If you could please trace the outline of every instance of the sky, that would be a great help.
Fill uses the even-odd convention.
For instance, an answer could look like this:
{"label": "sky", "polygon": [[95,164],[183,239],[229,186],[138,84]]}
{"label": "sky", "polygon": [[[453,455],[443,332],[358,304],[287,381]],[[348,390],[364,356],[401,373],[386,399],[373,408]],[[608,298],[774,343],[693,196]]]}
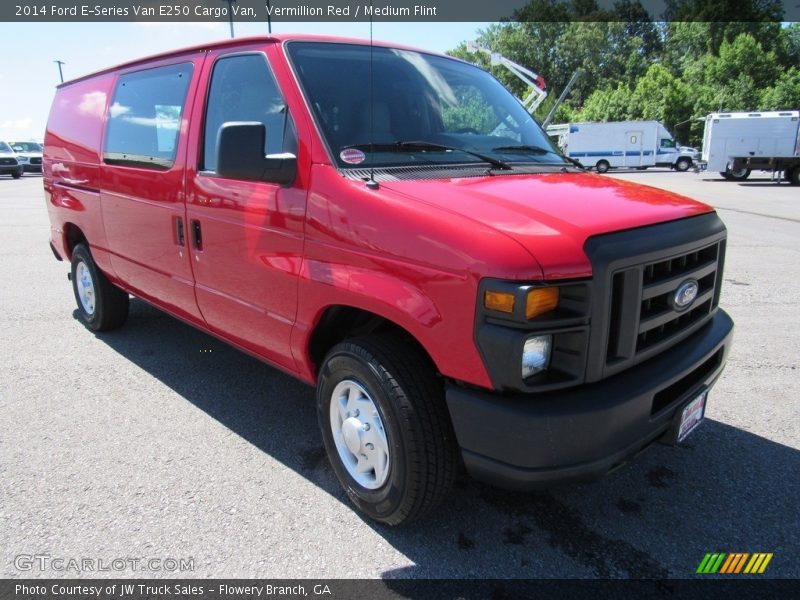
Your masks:
{"label": "sky", "polygon": [[[156,53],[230,37],[229,23],[0,23],[0,34],[7,57],[0,62],[0,140],[11,141],[42,140],[49,110],[59,80],[58,67],[53,61],[62,60],[65,81],[110,66]],[[478,30],[487,27],[488,23],[445,23],[418,22],[414,23],[374,23],[373,39],[399,43],[438,52],[444,52],[455,47],[461,42],[475,38]],[[315,33],[369,38],[369,23],[299,23],[273,23],[273,33]],[[236,37],[267,34],[266,23],[239,23],[234,25]]]}

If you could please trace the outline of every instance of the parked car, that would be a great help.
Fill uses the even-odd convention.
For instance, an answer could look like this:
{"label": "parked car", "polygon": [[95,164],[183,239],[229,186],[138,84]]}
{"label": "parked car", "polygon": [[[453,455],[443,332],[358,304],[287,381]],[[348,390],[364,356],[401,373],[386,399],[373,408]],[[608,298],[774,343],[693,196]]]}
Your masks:
{"label": "parked car", "polygon": [[23,166],[25,172],[29,172],[42,173],[42,160],[43,154],[41,145],[35,142],[12,142],[8,143],[17,155],[19,161]]}
{"label": "parked car", "polygon": [[677,444],[701,422],[709,391],[725,365],[734,324],[719,304],[727,230],[712,208],[673,193],[589,174],[562,155],[520,103],[490,73],[457,59],[402,47],[314,36],[278,36],[207,44],[121,65],[58,86],[45,139],[44,182],[54,255],[68,263],[79,316],[93,332],[121,327],[127,318],[131,294],[316,387],[318,423],[334,471],[353,504],[375,520],[395,525],[424,515],[444,500],[462,464],[474,477],[502,486],[524,489],[601,477],[658,440]]}
{"label": "parked car", "polygon": [[23,175],[23,167],[20,163],[18,158],[11,147],[5,141],[0,141],[0,174],[8,174],[17,180]]}

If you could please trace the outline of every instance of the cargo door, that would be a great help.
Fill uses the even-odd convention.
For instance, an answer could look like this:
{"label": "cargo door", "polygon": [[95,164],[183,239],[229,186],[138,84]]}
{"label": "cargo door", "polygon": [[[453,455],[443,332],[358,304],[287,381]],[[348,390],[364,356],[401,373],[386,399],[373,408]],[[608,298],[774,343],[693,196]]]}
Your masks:
{"label": "cargo door", "polygon": [[633,130],[631,131],[626,131],[626,140],[624,158],[624,166],[631,167],[643,166],[643,131],[639,130]]}
{"label": "cargo door", "polygon": [[205,55],[193,53],[123,70],[117,78],[107,113],[103,150],[101,197],[102,211],[114,272],[137,295],[160,305],[181,317],[194,322],[203,321],[195,300],[193,275],[188,248],[184,172],[187,148],[186,131]]}

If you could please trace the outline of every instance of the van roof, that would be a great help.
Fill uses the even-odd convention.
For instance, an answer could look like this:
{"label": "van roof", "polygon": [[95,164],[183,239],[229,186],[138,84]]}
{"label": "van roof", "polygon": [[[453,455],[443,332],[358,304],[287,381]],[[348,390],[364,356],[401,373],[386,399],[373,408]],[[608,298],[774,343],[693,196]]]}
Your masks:
{"label": "van roof", "polygon": [[731,112],[724,112],[710,113],[706,119],[733,118],[733,119],[746,118],[756,118],[761,117],[765,118],[788,117],[798,118],[800,115],[800,111],[794,110],[788,110],[784,111],[753,111]]}
{"label": "van roof", "polygon": [[[258,42],[265,43],[281,43],[289,41],[307,41],[345,43],[364,45],[369,45],[370,41],[366,39],[313,34],[279,34],[266,36],[253,36],[209,42],[154,54],[106,68],[60,83],[57,88],[66,87],[74,83],[118,70],[191,52],[196,52],[228,47],[234,48],[241,45],[246,45]],[[428,54],[442,55],[442,54],[399,44],[374,40],[372,45],[421,52]]]}

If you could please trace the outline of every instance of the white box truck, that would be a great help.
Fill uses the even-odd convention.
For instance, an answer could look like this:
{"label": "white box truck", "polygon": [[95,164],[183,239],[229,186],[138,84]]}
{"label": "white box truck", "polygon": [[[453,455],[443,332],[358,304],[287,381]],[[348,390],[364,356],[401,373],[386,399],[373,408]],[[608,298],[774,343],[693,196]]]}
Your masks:
{"label": "white box truck", "polygon": [[783,174],[793,185],[800,185],[800,111],[766,111],[754,112],[713,113],[706,116],[701,159],[707,164],[707,170],[719,172],[725,179],[738,181],[746,179],[752,170],[764,170]]}
{"label": "white box truck", "polygon": [[566,155],[577,160],[587,168],[595,168],[602,173],[609,169],[622,167],[643,169],[656,166],[670,167],[680,171],[687,171],[700,156],[692,149],[681,150],[670,132],[659,121],[625,121],[623,122],[593,122],[558,124],[548,126],[546,131],[556,142]]}

